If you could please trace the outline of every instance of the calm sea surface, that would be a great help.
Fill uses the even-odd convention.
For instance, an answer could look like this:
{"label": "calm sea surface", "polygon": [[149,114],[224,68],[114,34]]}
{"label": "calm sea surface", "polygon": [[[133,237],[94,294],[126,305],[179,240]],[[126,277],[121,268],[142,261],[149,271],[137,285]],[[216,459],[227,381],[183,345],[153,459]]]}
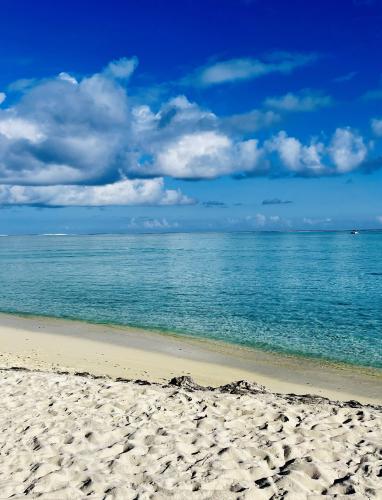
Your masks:
{"label": "calm sea surface", "polygon": [[69,236],[0,237],[0,312],[30,313],[178,332],[271,350],[377,367],[382,367],[382,233],[362,233],[355,236],[339,233],[253,233]]}

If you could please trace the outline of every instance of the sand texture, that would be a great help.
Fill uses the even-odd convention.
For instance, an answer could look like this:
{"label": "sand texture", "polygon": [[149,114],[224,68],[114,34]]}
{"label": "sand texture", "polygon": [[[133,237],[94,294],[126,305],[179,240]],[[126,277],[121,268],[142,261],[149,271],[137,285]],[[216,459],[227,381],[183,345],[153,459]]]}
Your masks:
{"label": "sand texture", "polygon": [[40,317],[24,317],[0,314],[0,367],[20,366],[47,371],[67,370],[72,372],[87,371],[93,374],[132,379],[144,379],[153,382],[165,382],[174,376],[191,375],[199,384],[217,386],[241,379],[254,380],[274,392],[304,394],[308,392],[342,401],[354,399],[363,403],[382,404],[382,370],[334,364],[323,361],[280,355],[242,347],[187,337],[160,334],[144,330]]}
{"label": "sand texture", "polygon": [[0,498],[80,499],[84,498],[105,499],[290,499],[341,498],[348,495],[353,499],[382,498],[382,408],[375,405],[364,405],[354,402],[332,402],[321,397],[272,394],[257,384],[232,384],[217,390],[205,389],[195,385],[186,378],[174,380],[172,384],[153,384],[71,374],[10,369],[1,369],[0,446]]}

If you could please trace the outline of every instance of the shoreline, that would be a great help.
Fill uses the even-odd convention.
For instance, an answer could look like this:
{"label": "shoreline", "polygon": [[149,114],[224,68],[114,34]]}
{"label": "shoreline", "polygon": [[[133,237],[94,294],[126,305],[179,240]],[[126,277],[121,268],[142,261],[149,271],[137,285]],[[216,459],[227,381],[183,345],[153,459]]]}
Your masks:
{"label": "shoreline", "polygon": [[[139,333],[143,335],[151,335],[186,341],[186,342],[217,349],[221,348],[225,351],[242,351],[262,353],[273,357],[282,359],[290,359],[296,362],[315,363],[323,367],[331,367],[339,370],[344,369],[349,369],[358,371],[363,373],[368,372],[382,375],[382,367],[369,365],[364,365],[347,361],[331,359],[324,356],[312,355],[304,353],[285,351],[242,343],[237,343],[217,338],[200,336],[180,331],[171,330],[167,330],[160,328],[153,328],[107,322],[98,322],[93,320],[81,319],[63,316],[52,316],[48,315],[31,313],[9,312],[0,311],[0,329],[1,327],[1,317],[6,316],[28,320],[55,320],[60,322],[75,323],[91,326],[107,328],[128,334],[135,333]],[[70,336],[70,331],[65,333]]]}
{"label": "shoreline", "polygon": [[0,365],[5,367],[20,366],[31,369],[85,371],[95,375],[104,375],[134,379],[143,379],[153,382],[164,382],[175,376],[189,375],[200,385],[218,386],[241,379],[257,382],[275,393],[315,394],[334,400],[357,400],[363,403],[380,404],[382,400],[382,370],[354,365],[329,362],[325,360],[276,353],[218,341],[173,334],[169,332],[154,332],[137,328],[98,324],[40,316],[8,314],[0,313]]}

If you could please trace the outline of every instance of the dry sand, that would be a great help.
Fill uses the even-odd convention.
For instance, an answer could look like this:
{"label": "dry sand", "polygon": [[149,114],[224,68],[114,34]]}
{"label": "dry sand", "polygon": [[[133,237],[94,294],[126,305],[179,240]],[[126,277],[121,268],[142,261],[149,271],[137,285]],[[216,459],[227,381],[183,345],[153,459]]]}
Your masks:
{"label": "dry sand", "polygon": [[[41,318],[31,318],[0,315],[0,498],[83,499],[242,499],[280,499],[351,498],[355,499],[382,498],[382,410],[381,371],[354,368],[273,355],[253,350],[136,330]],[[168,384],[170,377],[191,374],[199,384],[215,386],[241,379],[258,382],[234,384],[215,390],[198,386],[185,377]],[[297,396],[292,394],[314,393],[342,401],[332,401],[319,396]],[[74,373],[87,371],[94,375]]]}
{"label": "dry sand", "polygon": [[139,383],[98,379],[79,375],[9,370],[0,370],[0,386],[2,398],[0,413],[0,498],[7,498],[76,499],[227,499],[289,499],[344,498],[361,499],[382,497],[382,408],[334,402],[320,398],[277,395],[265,392],[260,386],[246,384],[232,385],[219,391],[202,390],[185,381],[185,385],[143,385]]}

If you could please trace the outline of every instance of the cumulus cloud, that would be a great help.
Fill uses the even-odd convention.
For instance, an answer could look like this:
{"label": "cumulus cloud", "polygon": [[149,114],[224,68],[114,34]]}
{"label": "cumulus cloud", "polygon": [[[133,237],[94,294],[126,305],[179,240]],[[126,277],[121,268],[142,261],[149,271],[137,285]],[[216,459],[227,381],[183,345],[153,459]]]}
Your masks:
{"label": "cumulus cloud", "polygon": [[374,134],[378,137],[382,137],[382,119],[372,119],[371,122],[371,127]]}
{"label": "cumulus cloud", "polygon": [[325,148],[323,143],[312,140],[308,145],[304,145],[296,138],[288,136],[285,131],[281,131],[271,139],[266,142],[266,147],[268,151],[277,153],[281,162],[282,166],[291,172],[310,175],[318,175],[324,173],[325,169],[325,165],[321,162]]}
{"label": "cumulus cloud", "polygon": [[366,172],[366,160],[368,149],[362,136],[349,128],[337,128],[328,145],[314,138],[309,143],[305,145],[298,139],[294,137],[290,137],[285,131],[281,131],[265,143],[265,148],[271,153],[277,153],[280,163],[280,167],[296,175],[309,176],[332,175],[344,174],[364,167]]}
{"label": "cumulus cloud", "polygon": [[302,112],[313,111],[317,109],[329,106],[333,102],[330,96],[321,94],[317,92],[307,91],[307,90],[298,94],[288,93],[282,96],[267,98],[264,104],[279,111],[296,112]]}
{"label": "cumulus cloud", "polygon": [[367,148],[362,137],[348,128],[344,129],[338,128],[333,135],[329,149],[330,156],[336,167],[337,172],[342,173],[347,173],[357,168],[365,161],[367,154]]}
{"label": "cumulus cloud", "polygon": [[110,184],[99,186],[81,186],[77,185],[65,186],[15,186],[0,185],[0,205],[35,205],[58,206],[97,206],[120,205],[166,205],[193,204],[194,200],[184,195],[178,190],[168,190],[164,188],[163,178],[153,179],[126,179]]}
{"label": "cumulus cloud", "polygon": [[[27,81],[0,109],[0,169],[1,203],[21,203],[55,205],[175,203],[188,203],[189,199],[179,192],[165,189],[163,182],[165,176],[181,179],[211,179],[226,175],[237,177],[263,175],[329,175],[349,172],[372,164],[366,161],[367,147],[362,137],[354,131],[345,128],[337,130],[328,144],[314,137],[305,143],[282,131],[263,141],[252,134],[255,130],[276,124],[280,117],[274,110],[255,110],[245,113],[222,117],[179,94],[159,104],[150,106],[139,97],[130,98],[127,87],[128,81],[137,64],[137,58],[125,58],[110,63],[100,72],[83,78],[63,71],[57,77]],[[264,63],[268,71],[287,72],[309,60],[308,56],[274,54]],[[380,168],[377,161],[372,168]]]}
{"label": "cumulus cloud", "polygon": [[271,54],[266,58],[262,60],[251,58],[239,58],[216,62],[197,69],[194,73],[183,79],[183,83],[204,87],[231,82],[248,80],[260,77],[272,73],[288,74],[297,68],[308,64],[317,59],[317,54],[306,54],[282,52],[276,52]]}
{"label": "cumulus cloud", "polygon": [[58,77],[40,82],[23,94],[16,105],[0,110],[0,184],[33,185],[84,184],[90,185],[115,182],[122,177],[161,177],[165,175],[184,179],[211,178],[256,169],[261,153],[257,139],[243,140],[232,138],[216,115],[191,102],[184,96],[177,96],[162,104],[159,110],[155,112],[146,104],[131,104],[124,86],[120,84],[120,79],[126,77],[134,64],[129,60],[124,60],[119,64],[112,62],[104,71],[78,81],[67,73],[61,73]]}
{"label": "cumulus cloud", "polygon": [[83,79],[78,83],[68,76],[63,77],[59,77],[41,82],[24,94],[16,105],[0,110],[0,183],[19,184],[58,184],[95,183],[116,177],[115,171],[122,145],[126,143],[129,123],[127,99],[126,91],[115,82],[99,74]]}
{"label": "cumulus cloud", "polygon": [[179,95],[163,103],[158,111],[154,113],[149,106],[144,104],[136,106],[132,109],[132,126],[137,142],[144,134],[144,142],[149,137],[155,143],[161,142],[173,137],[179,135],[197,130],[212,130],[216,128],[218,124],[218,117],[213,113],[188,100],[185,95]]}
{"label": "cumulus cloud", "polygon": [[6,98],[6,94],[2,92],[0,92],[0,105],[4,102]]}
{"label": "cumulus cloud", "polygon": [[262,153],[258,145],[258,140],[253,139],[235,142],[227,135],[214,131],[203,131],[183,135],[166,144],[165,148],[157,153],[156,163],[144,167],[145,172],[152,175],[159,174],[185,179],[209,179],[237,172],[256,170]]}
{"label": "cumulus cloud", "polygon": [[14,117],[12,115],[8,115],[8,116],[4,114],[4,118],[0,122],[0,134],[4,136],[6,139],[13,140],[25,139],[31,143],[38,143],[45,137],[39,126],[35,122],[26,120],[22,118]]}
{"label": "cumulus cloud", "polygon": [[154,113],[147,105],[138,106],[133,109],[133,116],[132,129],[134,140],[140,151],[145,151],[144,155],[130,154],[128,170],[129,174],[143,177],[150,176],[163,175],[181,179],[209,179],[224,175],[231,175],[244,171],[254,171],[258,167],[262,153],[257,139],[242,140],[231,136],[224,120],[218,118],[215,114],[192,103],[184,96],[178,96],[163,104],[158,112]]}

